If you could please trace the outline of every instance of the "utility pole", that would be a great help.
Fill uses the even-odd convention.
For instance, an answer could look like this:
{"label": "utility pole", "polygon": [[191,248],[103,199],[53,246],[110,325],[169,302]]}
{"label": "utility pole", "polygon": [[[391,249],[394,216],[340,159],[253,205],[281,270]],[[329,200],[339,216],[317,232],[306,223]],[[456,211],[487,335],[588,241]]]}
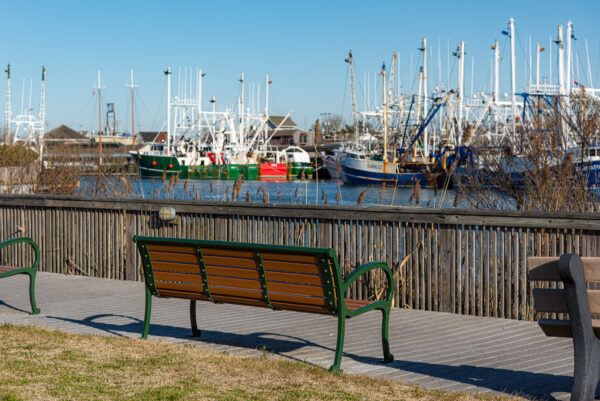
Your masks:
{"label": "utility pole", "polygon": [[132,136],[132,150],[134,150],[135,146],[135,138],[134,117],[134,88],[138,86],[134,84],[133,69],[131,69],[131,81],[129,85],[125,85],[131,88],[131,100],[132,122],[131,120],[132,128],[131,134]]}

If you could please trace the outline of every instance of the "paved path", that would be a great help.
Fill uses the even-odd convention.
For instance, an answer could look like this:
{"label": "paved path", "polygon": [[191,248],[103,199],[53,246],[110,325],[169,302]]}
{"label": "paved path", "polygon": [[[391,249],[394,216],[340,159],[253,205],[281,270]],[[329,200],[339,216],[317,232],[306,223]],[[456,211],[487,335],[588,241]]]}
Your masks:
{"label": "paved path", "polygon": [[[348,320],[342,368],[346,372],[389,378],[430,388],[491,393],[517,393],[535,398],[550,399],[567,399],[572,384],[573,356],[571,339],[547,338],[535,323],[491,318],[479,318],[442,313],[397,309],[391,315],[390,341],[395,360],[392,364],[381,365],[380,327],[382,314],[374,311]],[[196,339],[189,338],[189,302],[183,300],[154,298],[150,339],[180,343],[187,343],[240,355],[261,355],[265,349],[283,357],[327,367],[333,362],[336,339],[337,318],[328,316],[233,305],[216,305],[204,302],[198,302],[198,320],[203,336]],[[26,275],[0,279],[0,323],[31,324],[70,332],[132,337],[140,336],[144,310],[144,288],[142,283],[43,273],[39,273],[37,283],[37,302],[43,313],[30,317]]]}

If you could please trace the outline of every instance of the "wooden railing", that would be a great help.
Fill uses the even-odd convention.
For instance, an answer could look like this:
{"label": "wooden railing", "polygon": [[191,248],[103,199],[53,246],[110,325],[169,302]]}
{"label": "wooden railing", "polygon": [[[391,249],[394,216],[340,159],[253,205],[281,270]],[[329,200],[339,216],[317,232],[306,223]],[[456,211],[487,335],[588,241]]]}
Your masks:
{"label": "wooden railing", "polygon": [[[225,203],[189,201],[109,199],[46,196],[1,195],[0,200],[0,240],[24,235],[32,237],[39,245],[42,252],[41,271],[76,274],[116,279],[141,280],[139,255],[132,240],[134,234],[336,248],[344,273],[367,261],[385,260],[396,273],[395,306],[401,307],[505,318],[532,319],[532,299],[526,276],[526,258],[533,255],[552,256],[571,251],[587,256],[600,256],[600,215],[527,213],[523,212],[452,209],[440,209]],[[365,277],[349,290],[348,296],[362,299],[376,297],[385,283],[382,277],[372,275]],[[32,256],[26,250],[12,249],[0,254],[0,264],[23,263]],[[157,218],[160,207],[173,207],[178,214],[175,224],[165,223]]]}

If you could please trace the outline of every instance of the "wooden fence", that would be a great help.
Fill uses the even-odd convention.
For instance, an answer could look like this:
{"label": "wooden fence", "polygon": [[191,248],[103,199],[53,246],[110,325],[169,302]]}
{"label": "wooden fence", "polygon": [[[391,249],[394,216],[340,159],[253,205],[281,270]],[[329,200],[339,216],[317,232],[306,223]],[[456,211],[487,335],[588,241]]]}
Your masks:
{"label": "wooden fence", "polygon": [[[572,251],[587,256],[600,256],[600,215],[530,213],[511,211],[331,206],[216,203],[193,201],[108,199],[47,196],[1,195],[0,200],[0,241],[22,235],[32,237],[42,249],[41,271],[76,274],[116,279],[142,280],[140,260],[132,239],[134,234],[323,247],[332,247],[337,251],[344,273],[367,261],[384,260],[396,271],[395,306],[410,308],[519,319],[532,319],[532,296],[526,277],[526,258],[533,255],[550,256]],[[371,273],[349,290],[348,296],[363,299],[375,297],[383,284],[382,277]],[[30,252],[14,248],[1,251],[0,264],[25,263],[31,256]],[[173,207],[177,213],[176,224],[168,224],[157,219],[160,207]]]}

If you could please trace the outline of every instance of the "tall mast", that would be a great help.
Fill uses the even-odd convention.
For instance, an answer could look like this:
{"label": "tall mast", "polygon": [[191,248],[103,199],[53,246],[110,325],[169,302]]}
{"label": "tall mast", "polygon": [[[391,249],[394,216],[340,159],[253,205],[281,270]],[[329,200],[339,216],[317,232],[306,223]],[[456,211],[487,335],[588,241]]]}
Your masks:
{"label": "tall mast", "polygon": [[101,97],[101,89],[103,88],[101,85],[101,81],[100,70],[98,70],[98,79],[96,89],[97,87],[98,93],[98,101],[99,123],[99,153],[102,154],[102,118]]}
{"label": "tall mast", "polygon": [[565,90],[568,95],[570,93],[572,78],[571,70],[572,61],[571,63],[572,51],[572,47],[573,27],[573,23],[569,21],[567,24],[567,31],[566,40],[567,44],[566,55],[566,67]]}
{"label": "tall mast", "polygon": [[540,45],[538,42],[536,49],[536,86],[537,90],[539,90],[538,85],[539,87],[539,83],[540,65],[540,56],[541,50]]}
{"label": "tall mast", "polygon": [[384,164],[387,160],[387,106],[386,85],[385,64],[383,64],[381,73],[383,78],[383,107],[383,141],[384,151],[383,158]]}
{"label": "tall mast", "polygon": [[459,102],[459,109],[458,107],[459,114],[458,121],[460,126],[462,126],[463,113],[464,83],[464,41],[461,41],[459,45],[458,57],[459,59],[458,72],[459,76],[458,79],[458,83],[457,94]]}
{"label": "tall mast", "polygon": [[562,25],[558,25],[557,38],[556,43],[558,47],[558,70],[559,92],[561,94],[565,94],[565,90],[564,67],[564,52],[563,33],[563,29]]}
{"label": "tall mast", "polygon": [[498,107],[500,94],[499,89],[499,69],[500,51],[499,47],[498,40],[495,40],[494,51],[494,93],[493,95],[496,106]]}
{"label": "tall mast", "polygon": [[167,77],[167,151],[169,155],[170,153],[171,128],[171,68],[166,68],[168,69],[164,72]]}
{"label": "tall mast", "polygon": [[201,68],[199,71],[198,69],[197,86],[197,97],[198,117],[199,125],[203,124],[202,123],[201,119],[202,113],[202,80],[203,74]]}
{"label": "tall mast", "polygon": [[[428,110],[427,108],[428,104],[427,99],[428,94],[427,91],[427,38],[423,36],[422,41],[423,63],[423,98],[423,114],[426,119]],[[429,142],[427,127],[423,131],[423,149],[424,153],[428,158],[429,154],[428,144]]]}
{"label": "tall mast", "polygon": [[131,88],[131,110],[132,114],[131,118],[132,130],[131,132],[132,136],[132,151],[135,147],[135,138],[134,117],[134,88],[138,86],[134,84],[133,69],[131,69],[131,81],[129,85],[126,85]]}
{"label": "tall mast", "polygon": [[41,89],[40,108],[39,114],[40,124],[40,139],[39,137],[40,145],[39,143],[40,149],[40,160],[42,160],[44,147],[44,141],[43,139],[45,127],[45,118],[46,114],[45,109],[45,77],[47,73],[44,65],[42,65]]}
{"label": "tall mast", "polygon": [[243,72],[240,79],[241,85],[241,89],[240,110],[240,139],[241,141],[242,137],[245,127],[245,113],[244,109],[245,109],[244,103],[245,91],[245,76]]}
{"label": "tall mast", "polygon": [[350,71],[351,91],[352,111],[354,130],[354,140],[357,141],[358,131],[359,113],[358,111],[357,96],[355,76],[353,59],[353,55],[350,49],[348,57],[345,61],[349,64]]}
{"label": "tall mast", "polygon": [[514,19],[510,18],[508,23],[509,25],[510,45],[511,63],[511,101],[512,111],[513,131],[515,130],[516,104],[516,92],[515,88],[516,84],[516,73],[515,60],[514,29]]}
{"label": "tall mast", "polygon": [[270,76],[266,75],[265,84],[266,91],[265,100],[265,105],[264,114],[266,119],[268,120],[269,116],[269,77]]}
{"label": "tall mast", "polygon": [[11,106],[11,100],[10,69],[10,63],[5,71],[7,74],[7,90],[6,113],[6,122],[4,142],[8,142],[10,134],[11,128],[11,119],[12,115]]}

